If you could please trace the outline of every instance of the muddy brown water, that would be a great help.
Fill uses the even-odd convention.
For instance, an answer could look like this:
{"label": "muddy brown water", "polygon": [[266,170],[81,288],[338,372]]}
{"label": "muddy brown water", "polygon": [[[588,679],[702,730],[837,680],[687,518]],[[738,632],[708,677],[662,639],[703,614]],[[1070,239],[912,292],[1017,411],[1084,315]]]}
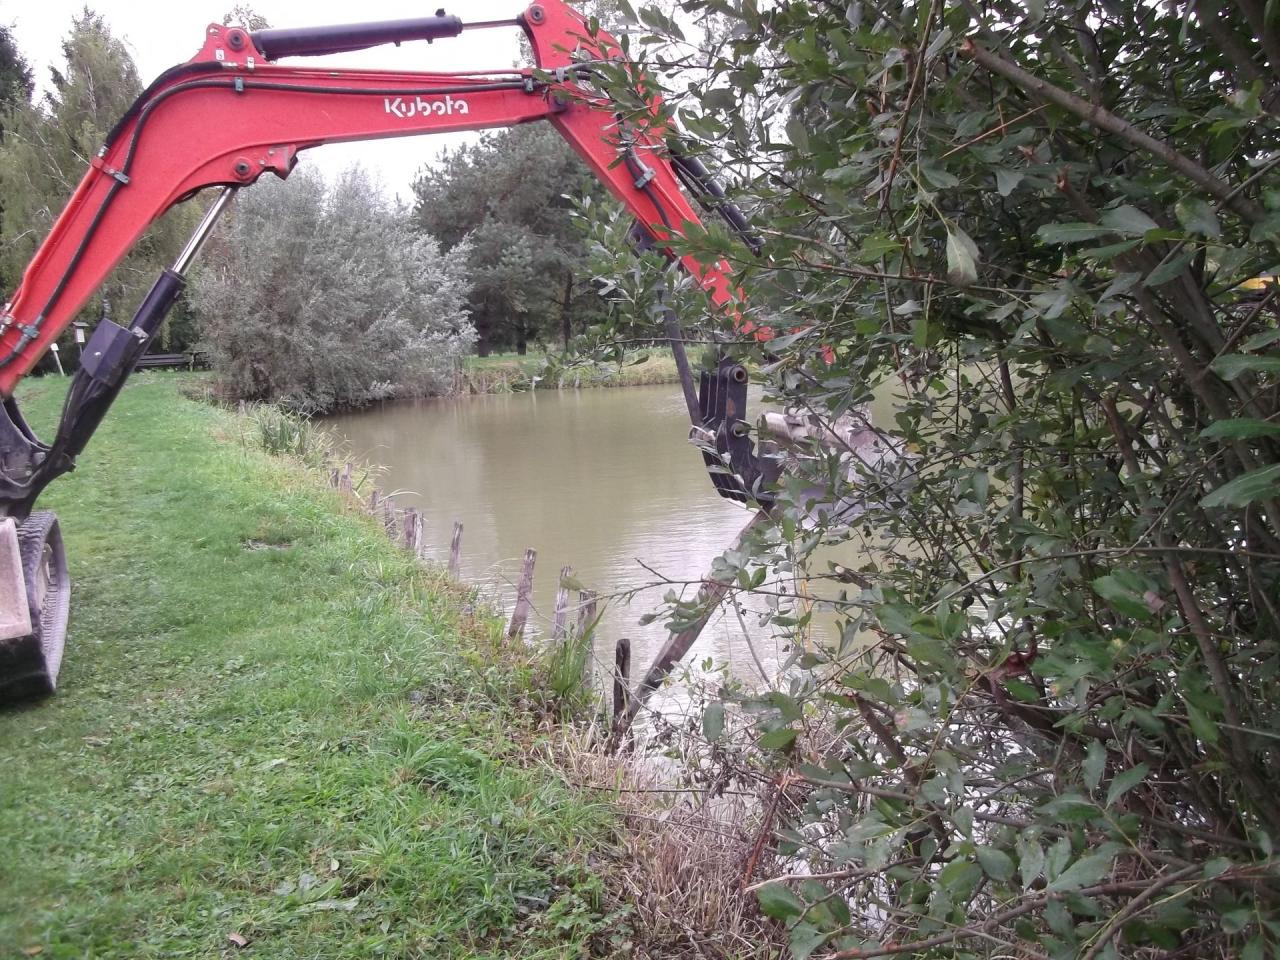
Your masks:
{"label": "muddy brown water", "polygon": [[[632,640],[634,674],[642,673],[668,635],[660,620],[642,627],[639,617],[656,609],[668,589],[684,590],[689,597],[715,557],[726,548],[751,516],[745,507],[723,500],[714,492],[698,452],[687,443],[688,425],[678,386],[660,386],[531,393],[395,402],[327,419],[326,424],[355,456],[383,468],[378,486],[397,493],[397,504],[422,511],[430,557],[446,561],[453,521],[463,522],[462,575],[510,611],[523,552],[530,546],[538,552],[530,632],[549,631],[559,570],[568,564],[582,583],[610,597],[596,632],[597,671],[612,663],[615,641],[624,636]],[[752,635],[749,642],[737,615],[727,611],[712,621],[686,660],[698,670],[711,663],[741,677],[760,679],[756,659],[771,671],[785,655],[780,643],[748,613],[744,619]]]}

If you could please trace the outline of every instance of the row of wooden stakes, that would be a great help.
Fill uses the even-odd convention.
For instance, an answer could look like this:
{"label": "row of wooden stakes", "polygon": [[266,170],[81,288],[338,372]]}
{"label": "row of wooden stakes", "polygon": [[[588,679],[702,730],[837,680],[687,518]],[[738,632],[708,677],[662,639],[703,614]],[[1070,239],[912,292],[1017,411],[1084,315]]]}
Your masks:
{"label": "row of wooden stakes", "polygon": [[[366,503],[368,511],[375,519],[381,520],[389,539],[420,559],[426,560],[424,520],[421,513],[412,506],[399,510],[392,496],[385,495],[380,488],[373,488],[367,501],[361,501],[356,490],[353,463],[347,462],[344,466],[331,468],[329,472],[330,485],[353,500]],[[532,607],[532,596],[537,552],[529,547],[524,554],[514,605],[506,636],[513,638],[524,634]],[[623,637],[616,644],[612,697],[613,716],[617,719],[628,713],[631,660],[630,641]],[[561,571],[554,607],[550,635],[553,640],[565,640],[569,629],[572,568],[566,565]],[[584,636],[595,627],[598,619],[598,594],[594,591],[580,586],[578,592],[576,636]],[[454,521],[448,563],[449,576],[459,579],[463,523]]]}

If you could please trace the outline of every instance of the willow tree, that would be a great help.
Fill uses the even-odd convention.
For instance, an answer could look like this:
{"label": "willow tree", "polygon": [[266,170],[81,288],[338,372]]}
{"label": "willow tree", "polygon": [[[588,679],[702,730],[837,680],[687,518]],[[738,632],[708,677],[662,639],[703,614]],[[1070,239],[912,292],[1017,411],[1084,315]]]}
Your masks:
{"label": "willow tree", "polygon": [[273,401],[305,413],[357,406],[385,398],[444,393],[459,361],[475,339],[465,308],[471,282],[465,277],[468,248],[463,244],[444,254],[433,238],[415,233],[407,212],[386,198],[378,185],[358,166],[327,183],[318,174],[299,169],[284,183],[268,177],[240,195],[224,230],[213,239],[195,276],[190,298],[203,348],[210,354],[223,392],[228,398]]}
{"label": "willow tree", "polygon": [[[724,562],[740,588],[770,594],[779,631],[797,633],[812,617],[791,586],[795,571],[840,624],[829,647],[797,652],[789,679],[761,695],[727,689],[705,718],[708,737],[750,736],[756,748],[728,763],[724,774],[767,786],[766,825],[791,877],[760,889],[762,908],[789,924],[797,957],[1266,957],[1280,955],[1280,803],[1280,342],[1273,275],[1280,260],[1280,40],[1276,4],[1252,0],[1149,3],[1138,0],[851,2],[683,2],[677,19],[646,7],[628,44],[689,143],[727,170],[766,242],[757,259],[710,230],[689,240],[690,249],[734,260],[750,320],[786,334],[762,345],[709,316],[700,325],[732,353],[756,357],[776,398],[826,426],[877,396],[892,404],[874,447],[820,445],[793,459],[764,534]],[[620,67],[596,68],[619,97],[631,88]],[[632,103],[626,122],[650,123],[645,104]],[[643,301],[645,283],[618,290]]]}
{"label": "willow tree", "polygon": [[[103,18],[87,8],[74,18],[62,46],[63,63],[50,67],[46,93],[34,102],[19,96],[8,106],[0,152],[0,206],[5,211],[0,230],[0,276],[14,284],[77,186],[109,132],[143,88],[136,67],[124,43],[113,35]],[[181,208],[162,219],[131,252],[102,291],[119,313],[132,310],[158,274],[176,255],[194,218],[189,210]],[[96,316],[100,300],[96,298],[87,312]]]}

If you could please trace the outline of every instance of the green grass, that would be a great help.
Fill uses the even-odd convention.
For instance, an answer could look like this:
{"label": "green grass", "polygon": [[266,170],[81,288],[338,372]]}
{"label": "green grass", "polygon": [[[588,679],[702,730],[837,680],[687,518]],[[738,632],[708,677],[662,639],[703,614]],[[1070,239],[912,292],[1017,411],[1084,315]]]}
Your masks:
{"label": "green grass", "polygon": [[[215,957],[230,954],[229,933],[248,939],[243,955],[263,958],[576,957],[600,924],[601,881],[585,865],[611,834],[611,814],[526,760],[539,681],[528,658],[504,648],[490,620],[467,613],[464,593],[420,571],[363,517],[343,513],[339,500],[292,464],[238,444],[232,415],[179,397],[179,377],[153,376],[125,391],[75,473],[55,483],[41,505],[60,512],[75,584],[70,642],[59,695],[45,704],[0,713],[0,957]],[[21,397],[39,429],[55,418],[62,385],[50,378],[32,384]]]}
{"label": "green grass", "polygon": [[[537,389],[563,389],[635,386],[678,382],[678,372],[671,354],[663,349],[653,349],[641,363],[589,365],[577,366],[567,369],[555,379],[540,379],[536,385]],[[482,357],[468,357],[455,381],[454,394],[469,394],[522,392],[535,388],[534,378],[541,376],[547,357],[539,352],[521,357],[513,352]]]}

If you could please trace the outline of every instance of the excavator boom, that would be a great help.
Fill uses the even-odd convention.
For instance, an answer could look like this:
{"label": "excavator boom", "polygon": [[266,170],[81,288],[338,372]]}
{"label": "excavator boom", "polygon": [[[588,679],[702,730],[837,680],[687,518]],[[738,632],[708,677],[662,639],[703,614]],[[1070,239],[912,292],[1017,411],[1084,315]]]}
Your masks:
{"label": "excavator boom", "polygon": [[[699,217],[690,199],[718,214],[753,247],[751,230],[698,161],[671,151],[659,104],[650,99],[628,117],[595,87],[593,69],[607,63],[629,68],[641,94],[642,78],[627,63],[617,42],[559,0],[538,0],[512,20],[470,24],[446,15],[380,23],[257,31],[211,24],[195,57],[165,72],[149,86],[114,127],[0,314],[0,693],[52,691],[66,623],[67,577],[61,538],[52,514],[32,511],[47,483],[72,467],[184,287],[186,272],[234,192],[269,172],[287,178],[302,151],[328,143],[494,128],[538,121],[550,122],[637,221],[643,242],[663,250],[697,280],[716,306],[738,317],[727,262],[704,263],[671,245]],[[221,192],[176,263],[163,272],[126,327],[102,319],[85,347],[53,442],[41,442],[26,425],[13,398],[14,389],[154,221],[171,207],[212,186]],[[316,56],[414,40],[443,41],[469,29],[523,29],[535,61],[528,69],[458,73],[338,69],[276,63],[279,58]],[[740,418],[745,404],[745,371],[732,364],[703,375],[701,395],[696,397],[678,336],[672,338],[695,428],[719,493],[738,501],[762,497],[766,481]]]}

